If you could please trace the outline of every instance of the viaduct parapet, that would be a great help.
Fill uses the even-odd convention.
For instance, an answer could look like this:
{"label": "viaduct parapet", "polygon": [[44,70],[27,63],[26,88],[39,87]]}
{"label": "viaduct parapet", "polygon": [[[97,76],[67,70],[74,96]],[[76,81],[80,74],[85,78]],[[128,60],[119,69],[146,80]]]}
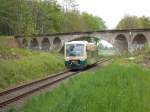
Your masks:
{"label": "viaduct parapet", "polygon": [[32,40],[28,43],[27,44],[23,36],[16,36],[16,38],[18,41],[21,47],[26,47],[31,49],[49,51],[55,49],[59,50],[63,47],[65,42],[74,40],[79,38],[86,37],[95,37],[108,42],[112,44],[116,50],[120,52],[127,51],[131,52],[135,50],[141,49],[145,44],[146,43],[150,44],[150,29],[126,29],[124,30],[106,30],[98,31],[80,32],[63,33],[47,34],[42,34],[32,35]]}

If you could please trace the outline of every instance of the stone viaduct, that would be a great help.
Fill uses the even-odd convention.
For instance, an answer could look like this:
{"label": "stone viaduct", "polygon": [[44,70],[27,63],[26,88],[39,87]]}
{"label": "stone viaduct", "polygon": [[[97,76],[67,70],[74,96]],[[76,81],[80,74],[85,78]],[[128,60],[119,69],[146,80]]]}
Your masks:
{"label": "stone viaduct", "polygon": [[81,32],[61,33],[49,34],[44,34],[32,35],[32,40],[28,43],[27,44],[23,36],[16,36],[16,38],[18,41],[21,47],[24,47],[32,49],[39,50],[49,51],[54,49],[59,50],[62,48],[65,42],[73,40],[84,37],[95,37],[106,41],[112,44],[116,50],[120,52],[127,51],[131,52],[135,50],[140,49],[144,46],[145,43],[149,43],[147,44],[150,45],[150,29],[126,29],[124,30],[107,30],[99,31]]}

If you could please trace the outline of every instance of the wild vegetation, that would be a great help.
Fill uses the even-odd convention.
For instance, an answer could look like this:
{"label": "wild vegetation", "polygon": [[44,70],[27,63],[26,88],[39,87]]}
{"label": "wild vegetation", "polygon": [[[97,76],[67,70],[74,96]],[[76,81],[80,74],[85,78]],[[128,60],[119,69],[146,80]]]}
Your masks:
{"label": "wild vegetation", "polygon": [[150,70],[146,69],[144,69],[135,64],[134,63],[123,60],[118,60],[118,58],[116,62],[116,60],[111,64],[95,72],[86,72],[81,74],[81,75],[69,80],[69,82],[63,84],[52,92],[48,92],[37,97],[35,97],[25,105],[23,109],[20,111],[25,112],[60,112],[73,112],[101,112],[99,111],[106,112],[117,112],[115,111],[122,112],[146,112],[150,111],[149,104],[150,96],[149,98],[150,87],[149,89],[150,83],[149,85],[150,78],[149,73],[150,75]]}
{"label": "wild vegetation", "polygon": [[82,31],[97,30],[104,29],[106,28],[105,23],[100,17],[94,16],[85,12],[84,13],[80,13],[76,7],[75,8],[76,4],[75,0],[64,0],[62,5],[55,0],[0,0],[0,35],[12,35],[23,34],[27,36],[28,35],[38,33],[45,33],[66,32]]}
{"label": "wild vegetation", "polygon": [[1,36],[1,40],[0,43],[2,42],[4,44],[0,44],[0,86],[0,91],[5,88],[9,87],[31,80],[44,76],[54,73],[64,70],[63,58],[60,54],[52,53],[54,54],[42,52],[29,50],[30,49],[12,48],[6,46],[8,46],[7,41],[8,43],[9,38],[3,37],[3,40]]}
{"label": "wild vegetation", "polygon": [[[149,112],[150,110],[149,102],[150,98],[150,90],[149,86],[150,78],[150,70],[141,67],[133,62],[145,64],[150,58],[149,56],[150,54],[149,50],[141,52],[142,53],[135,58],[139,60],[130,61],[130,59],[120,60],[116,59],[113,63],[102,69],[95,72],[84,72],[81,76],[73,78],[61,85],[52,92],[48,92],[32,99],[23,107],[22,112],[61,112],[83,112],[109,112],[113,111],[124,112]],[[0,0],[0,35],[18,35],[20,34],[25,35],[26,40],[30,39],[27,35],[34,34],[64,32],[87,31],[93,31],[105,29],[107,28],[103,19],[94,15],[86,13],[87,12],[80,13],[76,6],[76,0],[63,0],[63,4],[58,3],[57,0]],[[13,48],[8,45],[8,41],[14,38],[5,36],[4,38],[0,37],[0,91],[8,87],[12,86],[31,80],[53,73],[64,70],[63,58],[60,54],[54,53],[53,54],[44,52],[34,51],[27,49]],[[144,28],[150,28],[150,18],[145,16],[141,17],[131,16],[127,15],[119,22],[116,28],[119,29]],[[147,55],[143,55],[144,52]]]}
{"label": "wild vegetation", "polygon": [[12,60],[8,60],[0,59],[0,90],[3,89],[7,88],[20,83],[31,80],[54,73],[58,72],[64,69],[63,60],[63,58],[59,55],[47,53],[42,53],[25,50],[11,49],[12,51],[16,53],[16,52],[20,54],[23,52],[24,57],[21,58],[23,59]]}
{"label": "wild vegetation", "polygon": [[148,44],[145,44],[144,48],[141,50],[137,51],[132,54],[132,57],[129,58],[131,58],[130,61],[132,60],[134,62],[147,68],[150,68],[150,48]]}
{"label": "wild vegetation", "polygon": [[118,29],[129,29],[144,28],[150,28],[150,18],[145,16],[140,17],[128,15],[125,15],[119,22],[117,26],[115,27]]}

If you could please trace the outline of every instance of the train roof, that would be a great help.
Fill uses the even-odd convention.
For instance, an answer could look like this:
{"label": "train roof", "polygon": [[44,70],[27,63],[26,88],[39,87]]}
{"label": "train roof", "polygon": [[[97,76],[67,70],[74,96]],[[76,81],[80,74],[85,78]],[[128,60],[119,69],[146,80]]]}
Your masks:
{"label": "train roof", "polygon": [[66,42],[66,44],[87,44],[89,42],[85,41],[73,41],[69,42]]}

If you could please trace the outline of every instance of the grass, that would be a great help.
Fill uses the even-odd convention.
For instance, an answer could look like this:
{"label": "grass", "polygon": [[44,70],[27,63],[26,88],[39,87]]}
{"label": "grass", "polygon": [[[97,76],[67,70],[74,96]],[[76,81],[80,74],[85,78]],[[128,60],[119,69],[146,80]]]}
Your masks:
{"label": "grass", "polygon": [[146,44],[144,48],[142,50],[136,51],[131,55],[130,56],[128,59],[129,60],[142,66],[148,68],[150,68],[150,47]]}
{"label": "grass", "polygon": [[9,87],[11,87],[15,85],[20,84],[24,82],[39,78],[40,77],[46,76],[46,75],[54,73],[61,71],[65,69],[64,64],[63,56],[59,54],[56,53],[54,54],[42,52],[34,51],[27,49],[15,48],[11,48],[6,44],[11,37],[1,37],[0,40],[0,91]]}
{"label": "grass", "polygon": [[77,112],[149,112],[150,110],[150,94],[149,96],[150,90],[150,70],[144,69],[133,63],[127,63],[126,61],[118,60],[116,61],[104,68],[96,71],[97,72],[86,72],[79,76],[69,80],[68,82],[64,83],[58,88],[56,89],[52,92],[48,92],[37,97],[35,97],[27,103],[21,111],[22,112]]}
{"label": "grass", "polygon": [[0,46],[7,46],[9,40],[13,39],[13,37],[11,36],[0,36]]}
{"label": "grass", "polygon": [[3,47],[11,47],[9,48],[14,47],[18,47],[18,43],[17,42],[13,36],[0,36],[0,46]]}
{"label": "grass", "polygon": [[15,60],[6,60],[0,59],[0,88],[1,90],[14,85],[27,81],[31,80],[54,73],[64,70],[63,59],[60,55],[44,53],[40,53],[37,55],[25,57],[23,59]]}

